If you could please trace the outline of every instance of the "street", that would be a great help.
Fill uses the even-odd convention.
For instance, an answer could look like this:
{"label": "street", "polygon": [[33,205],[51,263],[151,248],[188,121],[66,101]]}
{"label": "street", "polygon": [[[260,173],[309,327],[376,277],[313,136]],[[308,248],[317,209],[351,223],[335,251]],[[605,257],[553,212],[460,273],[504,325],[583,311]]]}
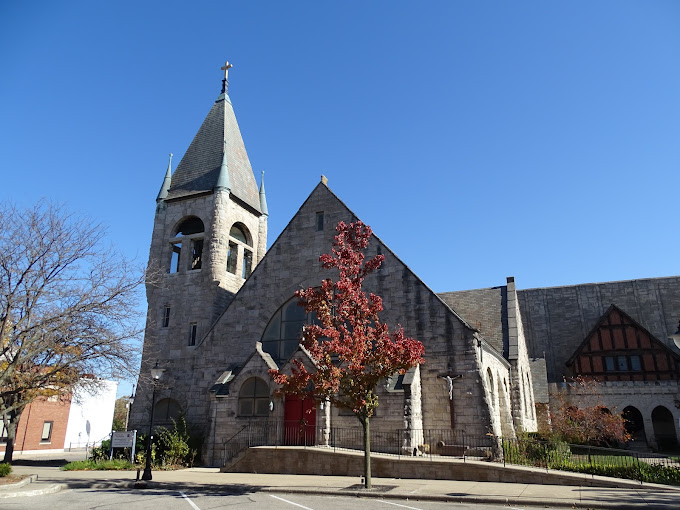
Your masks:
{"label": "street", "polygon": [[53,510],[57,509],[80,510],[121,510],[144,510],[152,508],[158,510],[210,510],[232,508],[267,510],[343,510],[349,508],[356,510],[440,510],[453,508],[457,510],[487,510],[521,508],[527,507],[480,504],[393,500],[371,498],[324,496],[262,492],[249,493],[211,492],[201,492],[155,489],[81,489],[67,490],[54,494],[32,497],[24,497],[1,500],[0,507],[4,510]]}

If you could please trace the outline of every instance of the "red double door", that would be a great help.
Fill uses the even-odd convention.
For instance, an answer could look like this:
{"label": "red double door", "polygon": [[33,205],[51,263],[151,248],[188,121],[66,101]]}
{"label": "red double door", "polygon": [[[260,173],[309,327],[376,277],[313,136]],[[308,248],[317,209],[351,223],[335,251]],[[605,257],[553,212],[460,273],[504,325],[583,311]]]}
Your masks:
{"label": "red double door", "polygon": [[314,445],[316,436],[316,403],[312,398],[302,399],[300,397],[288,395],[285,399],[284,422],[284,445]]}

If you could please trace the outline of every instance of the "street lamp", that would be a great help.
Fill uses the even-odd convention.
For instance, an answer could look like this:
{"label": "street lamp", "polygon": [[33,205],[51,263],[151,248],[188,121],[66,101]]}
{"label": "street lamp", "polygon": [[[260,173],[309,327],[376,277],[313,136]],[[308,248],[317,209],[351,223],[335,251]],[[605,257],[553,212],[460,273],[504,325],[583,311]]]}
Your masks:
{"label": "street lamp", "polygon": [[142,480],[152,480],[151,465],[152,441],[152,430],[155,401],[156,382],[163,376],[164,369],[158,368],[158,360],[153,368],[151,369],[152,383],[152,397],[150,418],[149,431],[147,439],[146,465],[142,476]]}

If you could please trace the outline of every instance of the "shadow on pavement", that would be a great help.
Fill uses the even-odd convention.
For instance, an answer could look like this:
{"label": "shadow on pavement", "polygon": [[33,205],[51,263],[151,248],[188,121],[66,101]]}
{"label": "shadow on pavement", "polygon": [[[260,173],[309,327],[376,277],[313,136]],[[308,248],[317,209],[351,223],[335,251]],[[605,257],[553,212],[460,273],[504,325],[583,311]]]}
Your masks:
{"label": "shadow on pavement", "polygon": [[11,464],[15,466],[24,466],[47,467],[59,467],[63,466],[67,464],[72,461],[64,459],[14,459]]}
{"label": "shadow on pavement", "polygon": [[[113,486],[105,487],[97,487],[87,486],[93,492],[114,492],[119,493],[121,492],[134,493],[146,496],[157,496],[161,495],[166,496],[175,492],[176,497],[183,497],[179,492],[188,492],[187,496],[198,495],[242,496],[248,494],[263,492],[266,487],[241,484],[226,485],[219,487],[212,485],[194,484],[188,483],[186,484],[174,484],[169,487],[165,487],[161,484],[144,488],[136,487],[117,487]],[[74,484],[68,483],[69,487],[73,488],[77,488]]]}

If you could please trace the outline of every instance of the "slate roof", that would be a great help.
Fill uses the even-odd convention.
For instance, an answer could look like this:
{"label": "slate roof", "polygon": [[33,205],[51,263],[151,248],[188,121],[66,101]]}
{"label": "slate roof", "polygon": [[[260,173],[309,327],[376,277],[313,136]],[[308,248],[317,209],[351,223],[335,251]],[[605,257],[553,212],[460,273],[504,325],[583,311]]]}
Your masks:
{"label": "slate roof", "polygon": [[668,335],[675,331],[680,313],[680,276],[587,284],[558,287],[529,289],[517,291],[526,341],[530,357],[542,357],[545,352],[548,381],[560,383],[563,375],[567,375],[566,362],[613,303],[673,351],[678,352],[671,342],[667,340]]}
{"label": "slate roof", "polygon": [[172,183],[168,193],[167,200],[177,199],[197,194],[212,192],[217,182],[223,157],[224,141],[226,140],[227,163],[232,195],[244,202],[256,211],[261,213],[259,192],[230,99],[227,94],[221,94],[215,102],[172,176]]}
{"label": "slate roof", "polygon": [[439,297],[469,323],[473,327],[478,330],[481,334],[498,352],[503,353],[507,358],[508,352],[507,303],[507,286],[500,286],[491,288],[452,292],[438,293]]}

